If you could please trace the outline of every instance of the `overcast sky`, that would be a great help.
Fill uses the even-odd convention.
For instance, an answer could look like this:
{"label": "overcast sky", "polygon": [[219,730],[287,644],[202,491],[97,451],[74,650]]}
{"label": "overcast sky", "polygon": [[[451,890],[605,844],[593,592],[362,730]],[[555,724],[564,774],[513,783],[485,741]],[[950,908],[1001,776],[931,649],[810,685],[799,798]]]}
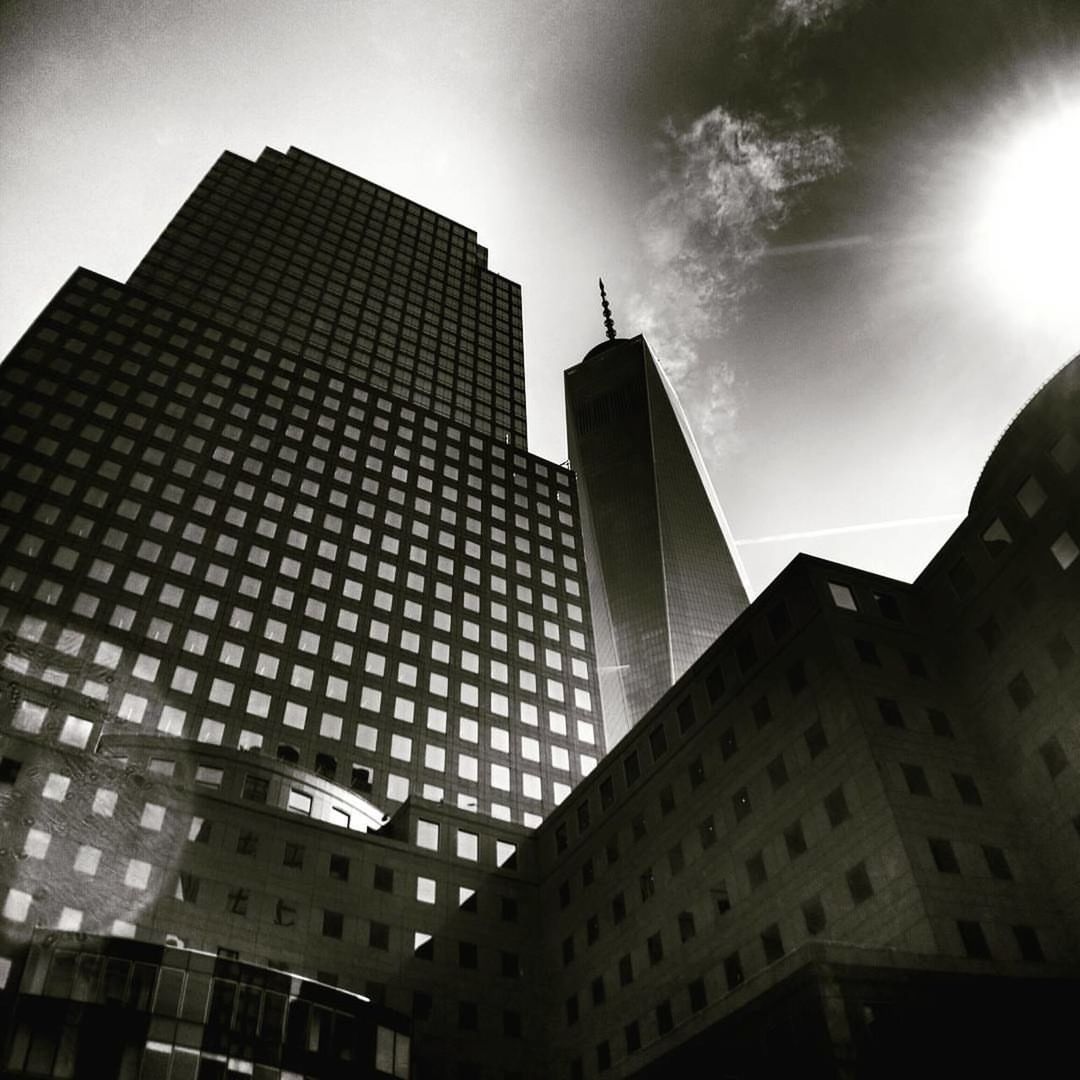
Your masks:
{"label": "overcast sky", "polygon": [[1073,0],[500,0],[185,1],[0,2],[0,354],[6,351],[77,264],[123,280],[224,148],[254,158],[264,146],[303,148],[475,228],[495,270],[523,286],[531,449],[558,462],[566,458],[561,374],[604,335],[595,278],[604,275],[620,335],[645,332],[679,391],[757,593],[800,550],[910,580],[961,518],[982,464],[1006,424],[1037,386],[1080,348],[1080,305],[1075,256],[1080,240],[1080,4]]}

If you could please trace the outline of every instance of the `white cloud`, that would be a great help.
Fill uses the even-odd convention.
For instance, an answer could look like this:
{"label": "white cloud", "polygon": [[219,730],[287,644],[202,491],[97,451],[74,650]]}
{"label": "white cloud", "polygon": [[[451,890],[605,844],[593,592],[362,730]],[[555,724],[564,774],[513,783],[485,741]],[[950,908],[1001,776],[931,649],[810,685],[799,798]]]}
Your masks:
{"label": "white cloud", "polygon": [[794,25],[800,29],[822,24],[830,19],[843,8],[851,7],[860,0],[775,0],[772,15],[774,23]]}
{"label": "white cloud", "polygon": [[737,315],[741,299],[754,283],[753,269],[766,252],[769,234],[789,219],[801,188],[842,168],[843,155],[834,133],[821,127],[778,133],[756,118],[738,116],[718,106],[680,130],[670,121],[665,127],[662,146],[665,161],[657,177],[657,189],[638,223],[647,264],[647,294],[630,297],[630,324],[644,332],[679,393],[708,458],[719,457],[736,446],[734,422],[738,409],[734,373],[726,362],[703,351],[703,342],[716,339]]}

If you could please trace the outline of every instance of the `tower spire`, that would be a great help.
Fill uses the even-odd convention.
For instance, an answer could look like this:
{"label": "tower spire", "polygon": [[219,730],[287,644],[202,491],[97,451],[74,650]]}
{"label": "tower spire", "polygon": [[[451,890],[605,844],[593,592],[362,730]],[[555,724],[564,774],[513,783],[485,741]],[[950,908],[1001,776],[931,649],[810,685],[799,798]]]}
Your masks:
{"label": "tower spire", "polygon": [[599,284],[607,340],[615,340],[616,333],[611,311],[602,279],[600,277]]}

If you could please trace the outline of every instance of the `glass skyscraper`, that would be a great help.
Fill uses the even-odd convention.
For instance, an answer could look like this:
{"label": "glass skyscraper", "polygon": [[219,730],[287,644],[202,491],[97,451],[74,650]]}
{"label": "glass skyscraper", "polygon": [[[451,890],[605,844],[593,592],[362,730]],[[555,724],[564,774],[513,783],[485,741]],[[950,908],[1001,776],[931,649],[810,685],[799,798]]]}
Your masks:
{"label": "glass skyscraper", "polygon": [[736,550],[678,401],[643,337],[610,340],[599,345],[565,375],[569,454],[577,478],[595,629],[600,683],[608,746],[613,746],[644,715],[748,604]]}

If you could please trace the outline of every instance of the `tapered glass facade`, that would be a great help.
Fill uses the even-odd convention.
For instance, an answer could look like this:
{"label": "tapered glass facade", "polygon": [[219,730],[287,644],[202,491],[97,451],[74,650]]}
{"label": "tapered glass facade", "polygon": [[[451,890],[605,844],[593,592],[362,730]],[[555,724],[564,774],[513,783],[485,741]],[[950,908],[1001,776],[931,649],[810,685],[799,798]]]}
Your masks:
{"label": "tapered glass facade", "polygon": [[569,456],[578,480],[608,746],[613,745],[644,715],[746,606],[747,598],[734,546],[676,398],[643,337],[617,339],[601,344],[565,375]]}

